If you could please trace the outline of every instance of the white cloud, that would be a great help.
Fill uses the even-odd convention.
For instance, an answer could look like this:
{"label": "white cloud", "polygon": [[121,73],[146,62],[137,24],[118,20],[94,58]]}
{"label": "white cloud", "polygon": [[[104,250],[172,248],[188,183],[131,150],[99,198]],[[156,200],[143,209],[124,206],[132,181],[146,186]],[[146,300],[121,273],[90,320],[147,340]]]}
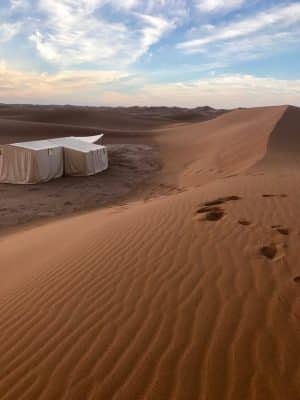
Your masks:
{"label": "white cloud", "polygon": [[245,0],[195,0],[196,7],[202,12],[208,13],[215,12],[224,11],[228,11],[241,7],[245,2]]}
{"label": "white cloud", "polygon": [[137,53],[136,57],[143,54],[147,52],[151,45],[159,41],[159,40],[172,26],[172,24],[164,19],[163,18],[146,15],[141,14],[137,14],[144,23],[144,26],[141,31],[140,49]]}
{"label": "white cloud", "polygon": [[249,75],[229,75],[225,76],[217,76],[188,83],[181,82],[166,84],[147,84],[138,91],[133,94],[120,93],[115,91],[106,92],[102,98],[107,104],[116,105],[152,105],[179,106],[192,107],[204,105],[209,105],[220,108],[226,108],[262,106],[285,104],[291,104],[300,105],[300,80],[281,80],[268,77],[257,77]]}
{"label": "white cloud", "polygon": [[128,10],[132,9],[138,6],[139,2],[139,0],[107,0],[107,3],[109,3],[113,5],[113,6],[117,8],[122,9],[122,8]]}
{"label": "white cloud", "polygon": [[190,7],[189,0],[146,0],[144,1],[140,1],[140,4],[143,5],[142,8],[145,13],[167,16],[168,19],[172,18],[178,23],[182,23],[189,15],[190,11]]}
{"label": "white cloud", "polygon": [[16,70],[10,67],[3,61],[0,64],[0,96],[2,101],[33,102],[41,101],[46,103],[64,101],[79,103],[83,98],[87,100],[89,97],[95,102],[95,96],[98,96],[105,86],[121,81],[124,79],[131,79],[127,72],[119,71],[66,71],[53,74],[41,73],[36,73]]}
{"label": "white cloud", "polygon": [[28,0],[10,0],[10,7],[12,11],[18,9],[25,9],[29,7],[29,3]]}
{"label": "white cloud", "polygon": [[269,31],[271,36],[274,32],[279,32],[280,30],[300,23],[300,4],[294,3],[289,5],[273,8],[248,18],[246,18],[237,22],[232,22],[226,25],[220,26],[215,28],[212,33],[197,39],[190,40],[180,43],[178,47],[188,52],[196,52],[210,44],[236,39],[254,34],[261,31]]}
{"label": "white cloud", "polygon": [[21,27],[21,23],[17,22],[15,23],[0,23],[0,42],[6,42],[10,40],[20,32]]}
{"label": "white cloud", "polygon": [[[117,64],[125,65],[135,61],[149,50],[151,46],[159,41],[161,37],[174,27],[174,22],[159,15],[150,15],[139,11],[139,2],[135,0],[120,1],[112,0],[39,0],[39,11],[41,15],[41,24],[30,37],[42,57],[51,62],[64,66],[85,63],[109,66]],[[103,15],[102,8],[106,3],[127,13],[125,17],[113,22]]]}
{"label": "white cloud", "polygon": [[[208,65],[217,65],[213,68],[223,69],[237,62],[243,62],[251,60],[264,58],[267,60],[269,56],[279,52],[283,54],[286,50],[290,50],[299,43],[300,31],[300,26],[291,31],[274,32],[272,35],[263,32],[254,36],[241,38],[225,42],[219,42],[206,48],[206,47],[199,49],[199,54],[204,58]],[[201,64],[202,67],[203,62]]]}
{"label": "white cloud", "polygon": [[136,105],[156,105],[193,107],[204,105],[209,105],[220,108],[226,108],[260,106],[283,104],[292,104],[300,106],[300,80],[287,80],[268,77],[258,77],[250,75],[225,75],[213,76],[189,82],[177,82],[165,84],[154,84],[146,82],[142,76],[134,76],[122,71],[67,71],[54,74],[40,74],[13,69],[3,62],[0,62],[0,96],[2,101],[9,102],[56,104],[68,103],[73,104],[125,106]]}

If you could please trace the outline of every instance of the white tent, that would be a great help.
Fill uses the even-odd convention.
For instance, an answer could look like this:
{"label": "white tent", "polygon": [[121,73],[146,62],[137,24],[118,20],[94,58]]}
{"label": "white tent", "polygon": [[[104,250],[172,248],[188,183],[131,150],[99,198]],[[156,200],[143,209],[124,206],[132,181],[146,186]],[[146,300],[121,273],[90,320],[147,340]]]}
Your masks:
{"label": "white tent", "polygon": [[51,142],[64,148],[64,171],[65,175],[87,176],[96,174],[108,168],[108,156],[106,147],[92,143],[91,139],[96,137],[88,137],[89,141],[83,141],[84,138],[68,137],[63,138],[51,139]]}
{"label": "white tent", "polygon": [[102,134],[88,137],[68,137],[11,144],[0,146],[0,183],[30,184],[33,183],[45,182],[63,175],[73,175],[84,176],[93,175],[102,171],[108,168],[108,156],[106,146],[98,145],[94,144],[104,136]]}
{"label": "white tent", "polygon": [[48,181],[55,178],[61,177],[63,174],[63,151],[62,147],[47,140],[9,144],[0,146],[0,182],[4,183],[25,184],[31,184]]}

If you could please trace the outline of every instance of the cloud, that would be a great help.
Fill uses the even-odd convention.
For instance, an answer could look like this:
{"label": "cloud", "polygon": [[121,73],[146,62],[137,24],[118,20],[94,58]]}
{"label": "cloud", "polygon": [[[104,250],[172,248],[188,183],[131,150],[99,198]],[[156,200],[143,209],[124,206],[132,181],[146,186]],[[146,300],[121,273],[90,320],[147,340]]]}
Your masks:
{"label": "cloud", "polygon": [[12,11],[18,9],[25,9],[29,7],[29,2],[26,0],[10,0],[10,8]]}
{"label": "cloud", "polygon": [[[41,15],[41,22],[39,26],[30,38],[41,56],[48,61],[65,67],[71,65],[87,63],[109,66],[120,64],[126,65],[132,63],[148,51],[152,45],[156,43],[169,31],[174,28],[174,22],[159,15],[149,15],[139,10],[140,1],[134,0],[121,1],[113,0],[68,0],[39,0],[39,11]],[[103,8],[106,4],[125,12],[126,16],[114,20],[105,15]]]}
{"label": "cloud", "polygon": [[231,22],[225,25],[215,27],[215,29],[209,34],[200,38],[186,41],[179,44],[178,47],[189,53],[197,52],[209,45],[219,42],[225,42],[229,40],[238,39],[242,37],[249,36],[261,31],[267,31],[271,36],[274,32],[278,32],[283,29],[300,23],[300,3],[294,3],[289,5],[273,8],[267,11],[262,12],[255,15],[236,22]]}
{"label": "cloud", "polygon": [[231,108],[243,106],[261,106],[281,104],[292,104],[300,106],[300,80],[287,80],[236,74],[215,76],[190,82],[180,82],[156,84],[147,82],[143,76],[135,76],[122,71],[67,71],[54,74],[41,74],[11,69],[5,62],[0,62],[0,94],[1,100],[6,102],[54,104],[102,105],[123,106],[137,105],[178,106],[191,107],[209,105],[220,108]]}
{"label": "cloud", "polygon": [[99,97],[99,93],[108,85],[130,78],[128,73],[121,71],[71,71],[69,70],[52,74],[44,73],[37,73],[17,70],[10,67],[2,60],[0,63],[0,96],[2,101],[17,102],[36,102],[41,101],[45,103],[66,101],[71,102],[80,103],[83,97],[86,99],[90,98],[95,101],[94,95]]}
{"label": "cloud", "polygon": [[181,82],[166,84],[146,84],[144,87],[132,94],[109,91],[105,92],[102,98],[106,104],[115,105],[135,105],[180,106],[191,107],[209,105],[220,108],[248,107],[287,104],[291,104],[300,105],[300,80],[281,80],[268,77],[257,77],[250,75],[223,75],[199,80],[191,82]]}
{"label": "cloud", "polygon": [[139,2],[139,0],[107,0],[106,3],[111,5],[118,9],[124,9],[129,10],[133,9],[138,6]]}
{"label": "cloud", "polygon": [[142,8],[146,14],[147,13],[157,15],[164,15],[168,19],[175,20],[178,24],[183,23],[190,13],[191,6],[190,5],[189,0],[146,0],[144,1],[140,1],[140,4],[144,4]]}
{"label": "cloud", "polygon": [[195,3],[196,7],[198,8],[200,12],[209,13],[222,11],[229,11],[233,9],[240,8],[245,2],[245,0],[196,0]]}
{"label": "cloud", "polygon": [[20,32],[22,24],[18,22],[15,23],[0,23],[0,42],[7,42],[10,40]]}

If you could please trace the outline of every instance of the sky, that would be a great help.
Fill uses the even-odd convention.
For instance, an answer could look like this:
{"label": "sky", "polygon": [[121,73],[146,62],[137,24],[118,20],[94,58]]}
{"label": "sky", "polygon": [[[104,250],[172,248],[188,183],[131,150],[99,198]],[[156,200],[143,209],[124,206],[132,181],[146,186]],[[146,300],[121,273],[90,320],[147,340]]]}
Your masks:
{"label": "sky", "polygon": [[285,104],[300,105],[300,1],[276,0],[0,0],[0,102],[15,103],[97,105],[125,106],[138,105],[194,107],[208,105],[220,108]]}

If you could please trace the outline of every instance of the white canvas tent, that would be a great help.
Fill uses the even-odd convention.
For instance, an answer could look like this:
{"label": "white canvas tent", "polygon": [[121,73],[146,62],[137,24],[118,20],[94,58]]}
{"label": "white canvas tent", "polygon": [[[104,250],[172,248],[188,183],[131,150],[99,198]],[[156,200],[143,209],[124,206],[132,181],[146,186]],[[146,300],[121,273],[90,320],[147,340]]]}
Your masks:
{"label": "white canvas tent", "polygon": [[[61,146],[64,150],[64,171],[65,175],[87,176],[96,174],[108,168],[108,158],[106,146],[97,145],[92,142],[92,140],[99,140],[100,136],[98,134],[97,138],[93,137],[82,138],[70,137],[51,139],[54,144]],[[83,140],[87,138],[87,141]]]}
{"label": "white canvas tent", "polygon": [[0,182],[4,183],[25,184],[31,184],[48,181],[63,176],[63,148],[47,140],[37,141],[10,144],[0,146]]}
{"label": "white canvas tent", "polygon": [[0,183],[29,184],[44,182],[60,177],[64,174],[69,175],[87,176],[96,174],[108,168],[108,157],[107,150],[105,146],[95,144],[95,142],[100,140],[104,134],[86,137],[69,137],[28,142],[17,143],[0,146]]}

